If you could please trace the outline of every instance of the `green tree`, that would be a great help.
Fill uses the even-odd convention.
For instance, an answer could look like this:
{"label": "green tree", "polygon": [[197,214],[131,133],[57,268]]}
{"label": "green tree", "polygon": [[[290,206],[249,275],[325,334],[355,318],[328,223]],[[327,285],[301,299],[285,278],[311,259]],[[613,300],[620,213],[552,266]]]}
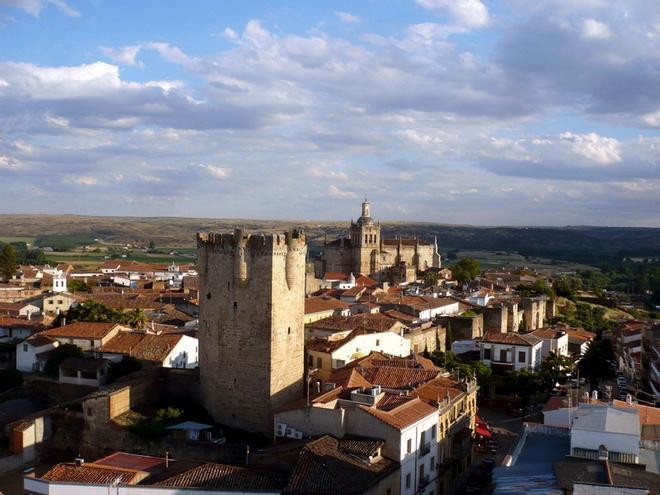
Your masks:
{"label": "green tree", "polygon": [[156,244],[154,240],[150,240],[149,244],[148,245],[148,251],[153,252],[156,248]]}
{"label": "green tree", "polygon": [[526,407],[531,403],[532,397],[538,392],[539,386],[539,377],[533,372],[526,369],[521,369],[523,370],[511,372],[511,380],[516,394],[520,399],[523,412],[523,418],[524,420]]}
{"label": "green tree", "polygon": [[68,282],[68,288],[70,292],[91,292],[91,287],[85,282],[81,280],[75,280],[75,279]]}
{"label": "green tree", "polygon": [[539,387],[542,392],[546,393],[550,392],[556,383],[563,384],[567,382],[567,375],[574,370],[575,363],[571,358],[551,352],[549,356],[542,362],[538,373],[539,381]]}
{"label": "green tree", "polygon": [[470,281],[480,274],[481,270],[479,262],[475,259],[471,258],[463,258],[451,268],[454,277],[458,282],[462,284]]}
{"label": "green tree", "polygon": [[5,244],[2,249],[0,253],[0,275],[6,280],[10,280],[15,273],[17,269],[17,262],[16,253],[12,245],[8,244]]}
{"label": "green tree", "polygon": [[69,309],[66,316],[68,322],[79,321],[116,323],[125,325],[140,329],[146,325],[147,317],[143,310],[139,309],[135,309],[130,311],[125,311],[121,309],[113,309],[100,302],[92,300],[88,300],[83,302],[76,306]]}
{"label": "green tree", "polygon": [[433,271],[427,271],[424,276],[424,282],[425,286],[430,287],[437,285],[439,277],[438,278],[438,273],[437,273]]}
{"label": "green tree", "polygon": [[64,360],[70,357],[83,357],[83,352],[81,348],[73,344],[61,344],[52,351],[50,356],[45,365],[44,370],[45,373],[51,376],[59,376],[59,366]]}
{"label": "green tree", "polygon": [[578,367],[580,374],[588,380],[592,390],[597,389],[599,384],[604,381],[612,379],[616,376],[615,364],[615,355],[610,341],[602,338],[602,332],[598,332],[597,337],[590,342],[584,354],[580,359],[578,363]]}
{"label": "green tree", "polygon": [[451,324],[451,321],[448,321],[447,325],[445,343],[445,350],[447,351],[451,351],[451,347],[453,339]]}

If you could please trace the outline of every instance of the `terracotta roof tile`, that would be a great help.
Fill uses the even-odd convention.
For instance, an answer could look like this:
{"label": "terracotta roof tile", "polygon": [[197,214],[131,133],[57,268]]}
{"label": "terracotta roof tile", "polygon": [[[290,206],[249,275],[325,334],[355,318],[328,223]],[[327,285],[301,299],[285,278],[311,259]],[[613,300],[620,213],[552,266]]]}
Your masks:
{"label": "terracotta roof tile", "polygon": [[485,333],[481,338],[481,342],[492,343],[509,344],[511,345],[528,346],[528,347],[536,345],[542,341],[541,339],[531,334],[507,333],[494,332],[493,331]]}
{"label": "terracotta roof tile", "polygon": [[344,310],[350,307],[348,304],[332,297],[309,297],[305,299],[305,315],[326,311],[335,310]]}
{"label": "terracotta roof tile", "polygon": [[43,334],[50,337],[71,338],[94,339],[101,339],[107,336],[118,324],[112,323],[84,322],[75,322],[64,326],[47,330]]}
{"label": "terracotta roof tile", "polygon": [[258,490],[279,490],[285,485],[285,480],[275,473],[261,471],[240,467],[211,463],[206,463],[160,482],[154,486],[186,488],[200,488],[230,490],[243,490],[247,491]]}
{"label": "terracotta roof tile", "polygon": [[80,466],[66,463],[59,463],[42,476],[41,479],[52,481],[108,485],[118,481],[122,484],[127,484],[134,485],[146,477],[148,473],[136,470],[113,467],[108,467],[91,463],[87,463]]}
{"label": "terracotta roof tile", "polygon": [[427,417],[438,413],[438,409],[418,398],[409,398],[408,400],[393,408],[388,410],[382,410],[377,407],[359,406],[360,409],[375,417],[384,423],[397,429],[402,430]]}
{"label": "terracotta roof tile", "polygon": [[100,348],[100,352],[125,354],[141,360],[158,362],[162,363],[172,351],[184,335],[178,334],[163,334],[157,335],[134,332],[120,332]]}

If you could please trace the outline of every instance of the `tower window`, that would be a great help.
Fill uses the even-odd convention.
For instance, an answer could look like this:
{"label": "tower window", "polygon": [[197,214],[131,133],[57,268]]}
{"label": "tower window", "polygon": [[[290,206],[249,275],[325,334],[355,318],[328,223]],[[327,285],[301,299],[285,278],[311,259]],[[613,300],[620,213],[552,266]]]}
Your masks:
{"label": "tower window", "polygon": [[234,311],[238,310],[237,309],[237,303],[238,302],[234,301],[233,306]]}
{"label": "tower window", "polygon": [[291,332],[291,327],[288,327],[288,333],[290,336]]}
{"label": "tower window", "polygon": [[230,283],[228,280],[227,286],[228,292],[230,289]]}
{"label": "tower window", "polygon": [[206,294],[206,298],[209,299],[211,298],[211,294],[210,292]]}
{"label": "tower window", "polygon": [[367,241],[368,237],[366,233],[365,235],[365,243],[369,242],[368,241],[368,239]]}

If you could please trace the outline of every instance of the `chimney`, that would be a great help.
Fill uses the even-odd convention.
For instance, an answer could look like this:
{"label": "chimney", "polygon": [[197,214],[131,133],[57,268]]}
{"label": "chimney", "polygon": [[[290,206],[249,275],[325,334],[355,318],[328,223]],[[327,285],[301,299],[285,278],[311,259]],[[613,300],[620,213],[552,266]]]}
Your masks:
{"label": "chimney", "polygon": [[597,400],[598,402],[598,392],[599,391],[596,390],[592,391],[592,401],[596,402]]}
{"label": "chimney", "polygon": [[85,461],[84,462],[84,458],[80,457],[80,453],[79,456],[74,459],[74,464],[76,467],[80,467],[84,465]]}
{"label": "chimney", "polygon": [[165,468],[166,470],[169,469],[169,451],[166,451],[165,454]]}
{"label": "chimney", "polygon": [[633,401],[632,400],[632,395],[630,394],[626,394],[626,402],[627,404],[632,405]]}

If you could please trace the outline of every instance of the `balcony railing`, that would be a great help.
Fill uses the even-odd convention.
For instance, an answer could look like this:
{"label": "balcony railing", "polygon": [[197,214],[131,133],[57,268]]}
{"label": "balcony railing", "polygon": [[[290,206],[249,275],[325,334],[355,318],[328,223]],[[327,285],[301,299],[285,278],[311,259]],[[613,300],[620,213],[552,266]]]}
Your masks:
{"label": "balcony railing", "polygon": [[421,491],[423,490],[429,485],[430,481],[430,476],[427,474],[420,476],[418,486],[418,490]]}
{"label": "balcony railing", "polygon": [[422,457],[430,453],[431,447],[430,441],[420,446],[418,453],[419,457]]}

